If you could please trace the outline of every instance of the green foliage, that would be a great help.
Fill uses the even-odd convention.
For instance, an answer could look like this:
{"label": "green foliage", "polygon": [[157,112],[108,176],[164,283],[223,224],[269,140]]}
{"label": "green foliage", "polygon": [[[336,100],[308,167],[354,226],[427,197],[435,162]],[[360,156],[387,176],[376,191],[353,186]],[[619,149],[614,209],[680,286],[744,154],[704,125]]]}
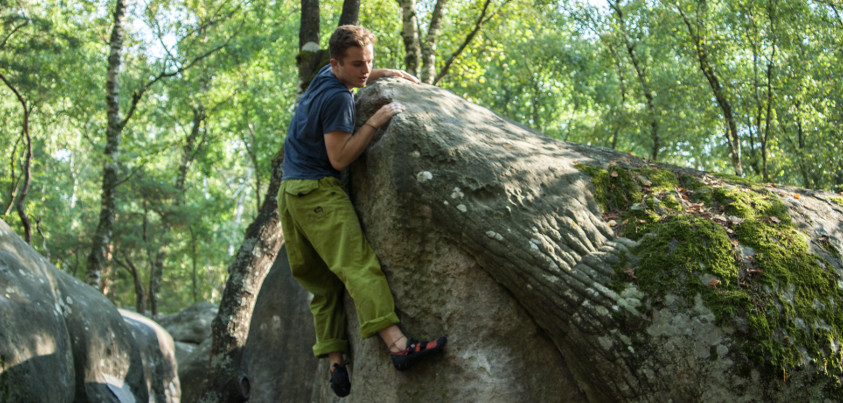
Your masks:
{"label": "green foliage", "polygon": [[[134,279],[118,261],[135,266],[147,293],[151,264],[159,252],[165,253],[158,302],[160,312],[177,311],[198,300],[217,300],[225,280],[227,266],[267,189],[270,159],[280,146],[295,98],[295,46],[284,46],[298,35],[296,3],[259,1],[247,4],[154,2],[127,17],[131,26],[144,28],[128,30],[121,81],[121,113],[126,114],[133,94],[157,74],[173,72],[192,59],[202,57],[189,69],[150,85],[125,129],[121,146],[121,177],[111,263],[106,274],[108,296],[121,306],[134,307]],[[4,35],[10,38],[0,50],[0,68],[5,76],[26,78],[35,83],[51,82],[48,92],[33,86],[23,87],[39,101],[32,117],[34,155],[33,180],[26,209],[40,222],[32,245],[62,269],[83,279],[90,240],[98,219],[104,127],[105,63],[108,49],[102,46],[110,27],[110,9],[91,3],[45,3],[43,9],[23,2],[23,9],[3,8]],[[4,151],[11,157],[0,166],[0,186],[4,209],[11,203],[10,194],[20,173],[20,146],[16,140],[21,125],[15,112],[19,107],[4,86],[0,91],[0,117]],[[205,110],[196,140],[185,166],[185,149],[198,110]],[[31,21],[9,36],[13,16],[28,15]],[[182,166],[186,167],[183,188],[176,187]],[[13,226],[18,225],[16,213],[2,217]],[[224,47],[208,56],[202,56],[215,46]],[[44,46],[26,48],[40,40]]]}
{"label": "green foliage", "polygon": [[[708,1],[705,10],[696,2],[619,1],[627,31],[621,31],[618,18],[603,2],[494,0],[478,34],[455,61],[439,85],[500,114],[558,139],[651,155],[650,113],[640,76],[651,90],[659,128],[659,161],[712,172],[731,172],[731,164],[723,133],[723,115],[700,68],[695,46],[676,6],[692,15],[706,34],[710,60],[733,107],[743,150],[744,177],[720,176],[734,183],[759,180],[843,191],[843,144],[840,140],[843,97],[843,30],[828,2]],[[249,2],[154,0],[130,9],[121,75],[121,115],[127,113],[133,95],[160,74],[166,74],[146,89],[123,133],[118,211],[112,255],[134,263],[145,285],[157,253],[164,252],[160,305],[163,311],[176,310],[196,299],[218,299],[227,266],[266,193],[271,159],[282,143],[295,101],[300,3],[290,0]],[[82,278],[100,203],[105,123],[105,69],[113,4],[85,0],[70,2],[0,1],[0,72],[24,95],[33,108],[30,131],[33,136],[32,183],[26,206],[36,223],[33,245],[62,269]],[[653,164],[633,170],[617,165],[605,170],[582,165],[580,169],[594,176],[597,200],[625,236],[640,240],[672,216],[701,204],[744,219],[791,221],[768,192],[754,186],[746,192],[711,186],[697,178],[682,176]],[[18,216],[10,208],[22,169],[21,106],[6,85],[0,86],[0,146],[6,159],[0,163],[1,218],[19,230]],[[400,7],[392,0],[361,2],[360,22],[377,34],[376,67],[403,68],[404,50]],[[436,49],[437,69],[458,50],[474,27],[485,1],[466,0],[448,3]],[[123,305],[134,305],[133,279],[125,268],[111,262],[109,297]],[[321,2],[321,43],[324,48],[339,18],[342,1]],[[419,25],[427,27],[435,2],[418,2]],[[637,73],[626,44],[631,44],[644,74]],[[202,113],[193,143],[194,119]]]}

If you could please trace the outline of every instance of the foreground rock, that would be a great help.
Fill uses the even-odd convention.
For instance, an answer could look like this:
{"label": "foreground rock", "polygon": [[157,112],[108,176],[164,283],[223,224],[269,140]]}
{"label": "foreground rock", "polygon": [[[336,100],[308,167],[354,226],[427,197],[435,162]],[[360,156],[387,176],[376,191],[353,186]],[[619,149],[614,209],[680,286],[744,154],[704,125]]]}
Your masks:
{"label": "foreground rock", "polygon": [[133,315],[125,317],[99,292],[57,269],[19,238],[4,222],[0,221],[0,347],[0,394],[4,401],[97,402],[138,401],[177,402],[180,395],[172,338],[159,327],[148,321]]}

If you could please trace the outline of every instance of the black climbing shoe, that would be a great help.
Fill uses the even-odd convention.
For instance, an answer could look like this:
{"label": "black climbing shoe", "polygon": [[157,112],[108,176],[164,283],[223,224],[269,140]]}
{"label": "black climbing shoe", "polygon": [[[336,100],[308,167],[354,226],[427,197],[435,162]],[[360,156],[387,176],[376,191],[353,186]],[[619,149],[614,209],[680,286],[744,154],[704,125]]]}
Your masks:
{"label": "black climbing shoe", "polygon": [[349,395],[351,386],[349,375],[345,363],[341,364],[334,363],[331,368],[331,375],[330,384],[332,389],[338,397],[343,397]]}
{"label": "black climbing shoe", "polygon": [[396,353],[391,353],[392,363],[397,370],[402,371],[407,369],[428,355],[441,351],[447,342],[446,336],[442,336],[433,341],[419,341],[408,338],[407,346],[403,351]]}

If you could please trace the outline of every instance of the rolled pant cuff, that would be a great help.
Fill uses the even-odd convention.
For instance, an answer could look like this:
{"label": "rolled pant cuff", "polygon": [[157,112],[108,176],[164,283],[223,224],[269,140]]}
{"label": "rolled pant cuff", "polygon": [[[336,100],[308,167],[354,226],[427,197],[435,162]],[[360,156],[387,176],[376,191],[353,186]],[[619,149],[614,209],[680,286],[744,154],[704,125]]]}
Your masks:
{"label": "rolled pant cuff", "polygon": [[374,336],[377,332],[390,326],[400,322],[397,316],[394,312],[385,316],[366,321],[360,325],[360,329],[361,337],[365,339]]}
{"label": "rolled pant cuff", "polygon": [[349,344],[347,340],[335,339],[329,339],[331,340],[318,341],[313,347],[313,352],[316,357],[320,358],[334,352],[348,353],[349,349]]}

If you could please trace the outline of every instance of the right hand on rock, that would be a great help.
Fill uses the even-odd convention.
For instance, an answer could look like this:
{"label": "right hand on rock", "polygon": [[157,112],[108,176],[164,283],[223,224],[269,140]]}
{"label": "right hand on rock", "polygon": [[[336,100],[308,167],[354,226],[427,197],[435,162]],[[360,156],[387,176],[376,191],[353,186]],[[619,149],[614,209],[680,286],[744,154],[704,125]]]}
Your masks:
{"label": "right hand on rock", "polygon": [[393,116],[406,110],[406,107],[402,104],[398,102],[392,102],[381,107],[366,123],[373,126],[377,128],[381,127],[389,121]]}

